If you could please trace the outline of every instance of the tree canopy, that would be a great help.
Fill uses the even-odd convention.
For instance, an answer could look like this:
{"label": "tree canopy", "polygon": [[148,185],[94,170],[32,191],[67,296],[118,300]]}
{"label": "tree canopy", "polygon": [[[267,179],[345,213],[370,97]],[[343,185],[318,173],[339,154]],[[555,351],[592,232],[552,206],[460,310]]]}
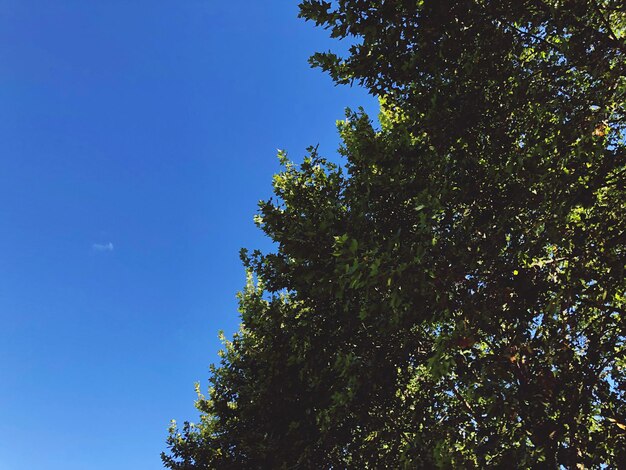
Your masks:
{"label": "tree canopy", "polygon": [[343,58],[329,52],[315,54],[310,62],[328,72],[337,83],[362,85],[381,100],[378,126],[362,111],[350,112],[339,125],[345,166],[330,163],[312,147],[300,165],[279,154],[284,170],[273,178],[275,197],[262,203],[255,222],[277,245],[275,253],[241,252],[250,280],[240,296],[241,331],[225,344],[220,364],[213,367],[209,395],[199,394],[200,423],[171,428],[164,464],[170,469],[409,468],[481,468],[485,467],[554,468],[626,468],[626,379],[625,186],[626,8],[622,0],[302,0],[299,15],[328,30],[332,38],[351,38],[354,44]]}

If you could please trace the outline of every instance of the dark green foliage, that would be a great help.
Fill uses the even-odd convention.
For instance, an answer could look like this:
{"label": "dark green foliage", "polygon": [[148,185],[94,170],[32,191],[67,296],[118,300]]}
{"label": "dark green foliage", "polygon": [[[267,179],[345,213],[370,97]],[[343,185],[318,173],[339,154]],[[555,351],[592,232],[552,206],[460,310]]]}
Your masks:
{"label": "dark green foliage", "polygon": [[334,3],[310,0],[301,3],[301,16],[329,30],[333,38],[354,37],[357,43],[344,59],[328,53],[314,55],[312,63],[328,71],[338,83],[359,83],[381,98],[380,130],[361,112],[353,113],[340,125],[346,168],[327,163],[313,148],[299,167],[280,156],[286,169],[274,179],[276,199],[261,204],[257,223],[278,246],[276,254],[241,253],[251,278],[241,297],[242,330],[226,347],[220,366],[213,369],[211,395],[198,401],[202,423],[171,432],[165,464],[171,469],[360,468],[559,468],[626,468],[626,381],[625,184],[626,9],[620,0],[549,0],[341,0]]}

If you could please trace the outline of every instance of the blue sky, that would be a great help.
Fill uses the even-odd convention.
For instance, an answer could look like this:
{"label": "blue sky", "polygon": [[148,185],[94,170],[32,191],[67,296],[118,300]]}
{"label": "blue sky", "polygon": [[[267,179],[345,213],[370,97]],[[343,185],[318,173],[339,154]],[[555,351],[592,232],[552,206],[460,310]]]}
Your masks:
{"label": "blue sky", "polygon": [[238,323],[235,295],[246,279],[237,254],[241,247],[269,249],[270,245],[251,222],[258,200],[270,196],[271,175],[278,170],[276,148],[284,148],[298,161],[307,146],[319,144],[322,154],[335,158],[338,139],[334,125],[346,106],[363,106],[375,113],[375,102],[361,90],[335,86],[321,71],[310,69],[306,61],[311,52],[330,48],[326,33],[296,18],[297,1],[135,0],[0,0],[0,395],[0,470],[39,470],[158,469],[169,419],[195,419],[193,382],[200,381],[205,388],[209,364],[217,360],[217,330],[232,334]]}

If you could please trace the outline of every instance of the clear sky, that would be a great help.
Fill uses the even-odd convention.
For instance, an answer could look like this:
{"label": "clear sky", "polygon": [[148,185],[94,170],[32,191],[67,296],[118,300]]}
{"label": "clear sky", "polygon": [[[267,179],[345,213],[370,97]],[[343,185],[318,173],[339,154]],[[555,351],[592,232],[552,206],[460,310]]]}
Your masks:
{"label": "clear sky", "polygon": [[158,469],[170,419],[195,419],[193,382],[200,381],[205,389],[209,363],[217,361],[217,330],[232,334],[238,323],[235,295],[246,279],[237,255],[240,247],[267,249],[270,245],[251,222],[258,200],[270,195],[271,176],[277,169],[276,148],[284,148],[298,161],[307,146],[319,143],[321,152],[334,159],[338,140],[334,121],[343,118],[343,107],[363,105],[375,113],[374,100],[359,89],[337,88],[321,71],[310,69],[306,61],[311,52],[330,48],[325,32],[297,18],[297,1],[211,0],[0,0],[0,470],[128,470]]}

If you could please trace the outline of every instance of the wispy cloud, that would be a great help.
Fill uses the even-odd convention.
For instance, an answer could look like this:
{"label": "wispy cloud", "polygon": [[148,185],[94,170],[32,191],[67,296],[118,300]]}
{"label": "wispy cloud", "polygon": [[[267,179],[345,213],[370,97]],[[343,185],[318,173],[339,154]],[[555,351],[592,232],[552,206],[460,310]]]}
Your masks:
{"label": "wispy cloud", "polygon": [[109,251],[110,252],[114,250],[114,246],[112,242],[108,242],[106,243],[96,243],[92,244],[92,248],[94,251],[105,252]]}

